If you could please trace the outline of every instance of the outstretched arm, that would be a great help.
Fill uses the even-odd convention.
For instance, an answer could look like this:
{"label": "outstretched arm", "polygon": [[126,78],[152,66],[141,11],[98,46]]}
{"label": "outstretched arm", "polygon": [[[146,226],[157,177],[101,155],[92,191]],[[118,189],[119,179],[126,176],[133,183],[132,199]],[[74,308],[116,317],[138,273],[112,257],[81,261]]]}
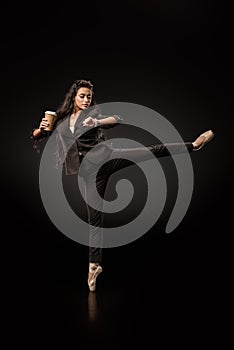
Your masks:
{"label": "outstretched arm", "polygon": [[112,126],[117,123],[122,122],[122,118],[116,115],[112,115],[114,116],[109,116],[107,117],[101,116],[98,118],[89,117],[84,120],[83,122],[83,126],[89,126],[93,127],[100,126]]}

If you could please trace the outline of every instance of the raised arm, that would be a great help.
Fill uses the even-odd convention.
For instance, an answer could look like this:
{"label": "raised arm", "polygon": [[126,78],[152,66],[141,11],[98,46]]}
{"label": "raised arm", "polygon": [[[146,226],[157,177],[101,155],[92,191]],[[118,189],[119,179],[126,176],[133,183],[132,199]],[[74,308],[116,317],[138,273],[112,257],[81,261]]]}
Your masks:
{"label": "raised arm", "polygon": [[83,121],[83,126],[89,126],[94,127],[98,126],[105,127],[111,127],[118,123],[122,122],[123,120],[120,116],[116,115],[111,116],[107,116],[99,115],[98,118],[88,117]]}

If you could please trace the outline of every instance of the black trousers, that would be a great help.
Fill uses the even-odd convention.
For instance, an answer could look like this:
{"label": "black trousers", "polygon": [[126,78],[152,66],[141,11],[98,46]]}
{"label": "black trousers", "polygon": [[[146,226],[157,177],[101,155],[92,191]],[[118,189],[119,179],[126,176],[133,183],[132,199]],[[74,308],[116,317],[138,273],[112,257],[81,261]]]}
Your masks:
{"label": "black trousers", "polygon": [[[186,152],[192,152],[193,146],[191,142],[184,143],[178,143],[160,144],[147,147],[129,148],[114,148],[108,160],[97,172],[97,166],[89,164],[87,167],[87,171],[84,177],[85,193],[85,198],[87,206],[89,229],[89,262],[96,262],[101,263],[102,259],[102,241],[103,213],[102,211],[103,201],[109,177],[114,173],[135,163],[137,163],[152,159],[152,154],[158,158]],[[97,191],[94,191],[94,183],[96,186]]]}

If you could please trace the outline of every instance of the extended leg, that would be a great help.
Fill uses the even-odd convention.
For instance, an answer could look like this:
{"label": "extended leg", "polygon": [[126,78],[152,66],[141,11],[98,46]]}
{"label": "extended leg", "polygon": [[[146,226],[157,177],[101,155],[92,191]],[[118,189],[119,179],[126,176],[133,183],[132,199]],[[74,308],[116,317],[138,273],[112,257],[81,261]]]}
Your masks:
{"label": "extended leg", "polygon": [[148,160],[152,159],[152,154],[157,158],[169,156],[172,154],[181,154],[187,152],[192,152],[194,148],[193,144],[190,141],[185,143],[176,143],[160,144],[152,145],[147,147],[127,148],[114,148],[111,157],[112,160],[110,172],[111,174],[119,170],[127,167],[135,163],[139,163]]}

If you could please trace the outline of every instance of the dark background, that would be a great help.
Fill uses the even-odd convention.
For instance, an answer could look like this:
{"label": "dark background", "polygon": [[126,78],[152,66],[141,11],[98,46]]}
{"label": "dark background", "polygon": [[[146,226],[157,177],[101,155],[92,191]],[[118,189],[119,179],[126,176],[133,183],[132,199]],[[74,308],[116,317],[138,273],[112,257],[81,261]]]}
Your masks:
{"label": "dark background", "polygon": [[[31,347],[62,344],[70,349],[81,344],[117,345],[146,344],[173,341],[174,344],[199,343],[202,338],[207,342],[223,342],[221,331],[228,331],[225,318],[229,289],[229,241],[231,233],[233,158],[231,151],[233,120],[233,27],[231,10],[225,2],[206,1],[129,1],[85,2],[54,4],[31,3],[27,4],[5,5],[2,14],[2,85],[2,192],[4,235],[7,239],[4,262],[7,280],[7,295],[11,297],[7,314],[9,321],[10,339]],[[132,102],[154,109],[174,125],[185,140],[192,140],[202,132],[211,128],[217,134],[211,144],[192,155],[194,170],[194,189],[192,201],[185,217],[173,233],[166,235],[164,231],[176,189],[173,176],[168,176],[169,200],[162,216],[153,229],[140,239],[126,246],[104,251],[104,272],[98,283],[96,304],[98,308],[97,320],[91,325],[88,315],[89,297],[86,284],[88,249],[70,240],[55,228],[47,216],[41,202],[38,181],[39,157],[33,151],[29,133],[46,109],[55,109],[62,100],[67,89],[74,79],[89,78],[95,85],[96,98],[99,103],[112,102]],[[173,172],[171,162],[162,160],[166,172]]]}

